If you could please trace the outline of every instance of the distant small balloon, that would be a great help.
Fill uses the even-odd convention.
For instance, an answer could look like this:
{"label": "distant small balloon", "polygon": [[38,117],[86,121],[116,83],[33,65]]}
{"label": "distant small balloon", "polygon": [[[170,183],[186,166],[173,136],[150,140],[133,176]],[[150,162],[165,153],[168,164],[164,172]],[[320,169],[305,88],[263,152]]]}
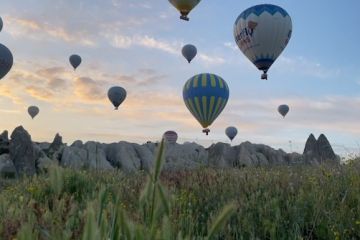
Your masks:
{"label": "distant small balloon", "polygon": [[285,104],[281,105],[278,107],[278,112],[284,117],[286,116],[289,111],[289,106]]}
{"label": "distant small balloon", "polygon": [[108,97],[112,104],[114,105],[116,111],[118,108],[125,99],[127,94],[125,89],[119,86],[113,86],[115,87],[111,87],[108,91]]}
{"label": "distant small balloon", "polygon": [[75,71],[76,69],[79,65],[80,65],[82,60],[80,56],[75,54],[71,55],[69,59],[70,63],[74,69]]}
{"label": "distant small balloon", "polygon": [[226,128],[225,132],[227,136],[228,136],[231,141],[234,139],[238,132],[236,128],[236,127],[231,126],[227,128]]}
{"label": "distant small balloon", "polygon": [[13,57],[11,51],[5,46],[1,44],[0,45],[0,79],[1,79],[9,72],[12,67],[13,63]]}
{"label": "distant small balloon", "polygon": [[3,26],[3,22],[1,16],[0,18],[0,33],[2,30]]}
{"label": "distant small balloon", "polygon": [[197,54],[197,49],[194,45],[189,44],[185,45],[182,49],[182,54],[189,63],[192,61]]}
{"label": "distant small balloon", "polygon": [[39,111],[39,108],[36,106],[31,106],[29,107],[28,108],[28,112],[32,119],[37,115],[38,115]]}
{"label": "distant small balloon", "polygon": [[170,131],[166,131],[163,136],[163,137],[167,143],[174,144],[175,144],[178,138],[178,136],[176,132],[174,131],[168,130]]}

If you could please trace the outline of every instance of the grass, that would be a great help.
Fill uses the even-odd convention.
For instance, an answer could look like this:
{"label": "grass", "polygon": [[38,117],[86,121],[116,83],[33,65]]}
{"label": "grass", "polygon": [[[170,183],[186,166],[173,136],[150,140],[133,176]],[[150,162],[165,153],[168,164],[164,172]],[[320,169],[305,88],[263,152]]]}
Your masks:
{"label": "grass", "polygon": [[77,171],[54,167],[46,174],[4,183],[0,195],[0,239],[158,239],[360,239],[360,160],[354,160],[344,166],[316,166],[231,169],[227,170],[201,169],[195,171],[161,172],[164,147],[162,142],[152,173],[143,172],[127,174],[121,172]]}

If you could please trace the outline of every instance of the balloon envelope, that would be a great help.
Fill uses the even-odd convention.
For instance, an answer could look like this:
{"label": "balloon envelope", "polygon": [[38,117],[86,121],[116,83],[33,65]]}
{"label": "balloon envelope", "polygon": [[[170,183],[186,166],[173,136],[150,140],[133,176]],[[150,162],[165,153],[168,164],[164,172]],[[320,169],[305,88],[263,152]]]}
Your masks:
{"label": "balloon envelope", "polygon": [[36,106],[31,106],[29,107],[28,108],[28,112],[32,119],[39,113],[39,108]]}
{"label": "balloon envelope", "polygon": [[189,19],[187,16],[190,12],[201,0],[169,0],[169,1],[181,14],[180,19],[188,21]]}
{"label": "balloon envelope", "polygon": [[112,104],[114,105],[116,111],[120,105],[125,99],[127,94],[125,89],[119,86],[113,86],[115,87],[111,87],[108,91],[108,97]]}
{"label": "balloon envelope", "polygon": [[289,111],[289,106],[285,104],[281,105],[278,107],[278,112],[284,117],[286,116]]}
{"label": "balloon envelope", "polygon": [[69,59],[70,63],[74,69],[74,70],[80,65],[82,60],[80,56],[75,54],[71,55]]}
{"label": "balloon envelope", "polygon": [[[204,128],[206,128],[212,124],[214,120],[218,117],[226,105],[229,97],[229,89],[227,83],[221,77],[214,74],[207,73],[203,73],[194,76],[188,80],[185,84],[183,88],[183,99],[187,107],[191,113],[198,121],[202,126]],[[208,129],[203,129],[207,134]]]}
{"label": "balloon envelope", "polygon": [[237,134],[237,132],[238,132],[236,128],[232,126],[231,126],[227,128],[226,128],[225,132],[227,136],[228,136],[231,141],[234,139]]}
{"label": "balloon envelope", "polygon": [[261,4],[249,8],[242,12],[236,20],[234,26],[234,35],[237,45],[247,58],[260,70],[264,72],[262,79],[267,79],[267,72],[271,66],[287,45],[291,37],[292,31],[292,23],[291,18],[287,12],[282,8],[278,6],[269,4]]}
{"label": "balloon envelope", "polygon": [[166,131],[163,136],[163,137],[165,140],[167,142],[171,144],[175,144],[178,138],[178,136],[176,132],[174,131],[169,130],[171,131]]}
{"label": "balloon envelope", "polygon": [[192,59],[196,56],[197,52],[197,48],[194,45],[188,44],[186,45],[182,48],[182,55],[186,58],[189,63],[190,63]]}
{"label": "balloon envelope", "polygon": [[1,44],[0,45],[0,79],[1,79],[9,72],[12,67],[13,63],[13,58],[12,54],[9,49],[5,46]]}

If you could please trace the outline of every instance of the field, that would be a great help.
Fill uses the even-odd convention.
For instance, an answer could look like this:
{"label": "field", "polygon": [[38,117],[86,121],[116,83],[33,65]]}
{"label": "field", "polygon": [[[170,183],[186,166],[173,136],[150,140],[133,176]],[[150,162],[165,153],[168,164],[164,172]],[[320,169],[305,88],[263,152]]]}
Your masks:
{"label": "field", "polygon": [[360,239],[360,160],[354,160],[343,166],[317,166],[258,168],[252,167],[227,170],[203,169],[185,172],[161,172],[161,153],[151,174],[143,172],[128,174],[117,172],[77,171],[55,167],[50,168],[48,172],[34,177],[17,180],[7,180],[2,182],[0,196],[0,239],[180,239]]}

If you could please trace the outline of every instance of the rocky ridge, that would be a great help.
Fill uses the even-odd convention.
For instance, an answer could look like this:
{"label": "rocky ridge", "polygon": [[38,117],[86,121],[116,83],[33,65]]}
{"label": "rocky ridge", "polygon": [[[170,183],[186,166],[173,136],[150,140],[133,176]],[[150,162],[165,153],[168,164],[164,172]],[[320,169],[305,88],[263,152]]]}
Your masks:
{"label": "rocky ridge", "polygon": [[[29,175],[33,175],[47,169],[52,164],[77,169],[90,169],[107,170],[118,169],[128,172],[150,169],[156,155],[158,143],[148,142],[142,145],[123,141],[116,143],[107,144],[91,141],[84,143],[78,140],[69,146],[62,141],[62,137],[57,133],[52,143],[33,143],[30,135],[21,125],[12,132],[10,139],[8,137],[8,132],[4,131],[0,136],[0,176],[5,177]],[[341,159],[334,152],[327,138],[322,133],[317,140],[312,133],[306,142],[303,154],[295,153],[286,153],[282,149],[277,150],[263,144],[255,144],[248,142],[244,142],[236,146],[219,142],[206,148],[195,143],[173,144],[167,144],[165,153],[163,169],[168,171],[187,170],[203,167],[226,168],[239,168],[249,166],[298,165],[302,164],[317,165],[324,163],[339,164]]]}

